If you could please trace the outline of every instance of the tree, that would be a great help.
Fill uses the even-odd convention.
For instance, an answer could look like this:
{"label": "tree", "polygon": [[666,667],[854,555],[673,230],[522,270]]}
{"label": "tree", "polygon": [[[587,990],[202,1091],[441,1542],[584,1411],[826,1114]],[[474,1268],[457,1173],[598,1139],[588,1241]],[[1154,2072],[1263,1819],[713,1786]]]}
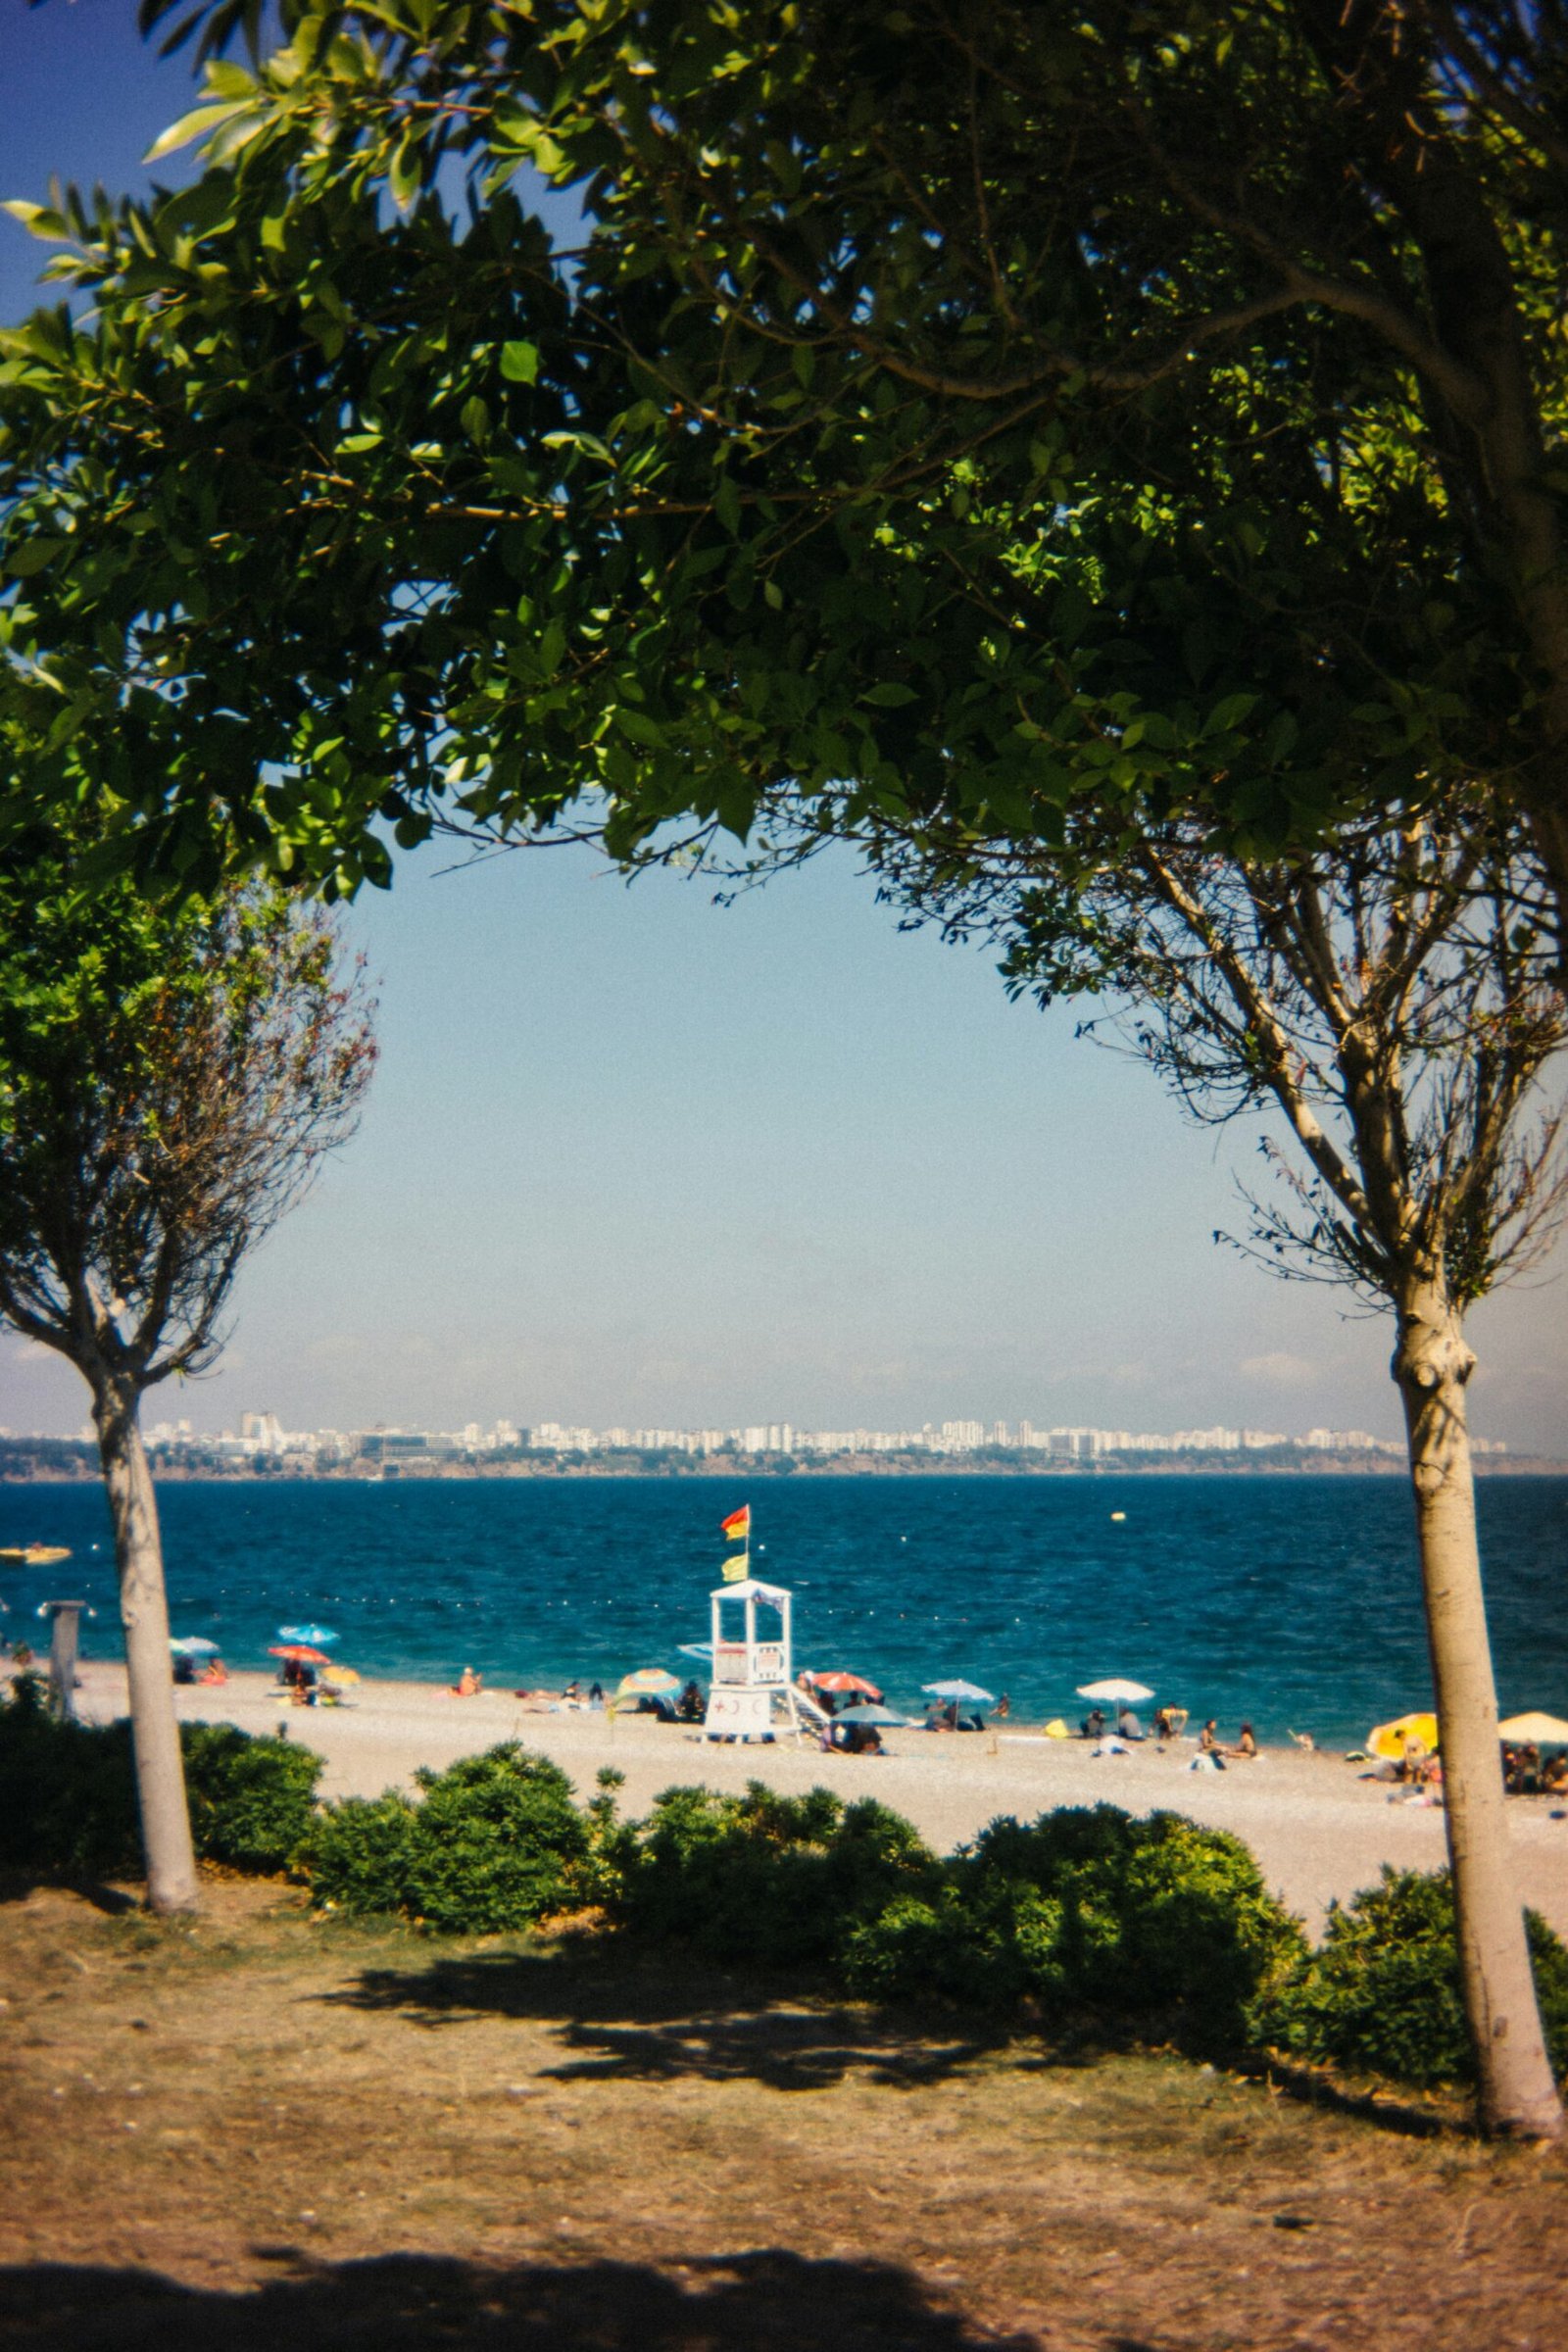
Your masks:
{"label": "tree", "polygon": [[1204,827],[1176,823],[1152,829],[1130,849],[1089,813],[1079,855],[1093,877],[1067,895],[1051,869],[1001,841],[946,862],[888,833],[869,844],[886,885],[910,915],[1003,943],[1012,988],[1043,997],[1092,992],[1105,1008],[1091,1024],[1152,1064],[1193,1117],[1221,1122],[1272,1106],[1286,1132],[1264,1148],[1281,1183],[1254,1200],[1245,1248],[1272,1270],[1346,1286],[1394,1320],[1393,1375],[1403,1404],[1437,1706],[1465,2004],[1478,2055],[1482,2121],[1493,2132],[1558,2137],[1564,2127],[1537,2013],[1521,1905],[1513,1886],[1467,1430],[1466,1391],[1476,1360],[1463,1330],[1468,1306],[1549,1250],[1568,1201],[1565,1107],[1549,1067],[1568,1040],[1568,1010],[1542,971],[1535,944],[1549,917],[1520,827],[1500,827],[1481,795],[1433,818],[1357,827],[1318,858],[1241,861],[1215,851]]}
{"label": "tree", "polygon": [[214,899],[151,911],[125,882],[84,897],[75,870],[83,836],[57,830],[9,850],[0,867],[0,1322],[65,1356],[87,1381],[115,1539],[149,1901],[160,1912],[194,1908],[195,1875],[174,1709],[158,1510],[138,1419],[142,1395],[157,1382],[200,1373],[220,1353],[221,1312],[245,1254],[299,1196],[322,1155],[349,1134],[374,1055],[360,983],[342,972],[325,920],[266,891],[238,886]]}
{"label": "tree", "polygon": [[[1525,820],[1560,903],[1567,873],[1568,597],[1553,449],[1564,425],[1556,296],[1563,261],[1568,19],[1486,0],[1267,0],[1264,6],[950,7],[945,0],[505,6],[438,0],[283,17],[286,43],[253,73],[218,53],[263,18],[254,0],[201,0],[179,27],[209,59],[205,104],[183,128],[212,142],[199,187],[138,209],[64,199],[33,223],[77,248],[62,265],[102,306],[94,328],[42,318],[10,344],[12,559],[25,587],[7,628],[63,689],[41,791],[62,788],[73,758],[116,758],[149,868],[242,848],[355,882],[386,871],[372,820],[382,803],[412,840],[434,814],[523,830],[597,789],[622,847],[683,813],[744,832],[767,793],[851,783],[868,808],[955,815],[1050,845],[1065,795],[1089,786],[1111,804],[1203,806],[1237,847],[1321,840],[1340,818],[1483,780]],[[583,250],[563,256],[515,197],[529,164],[583,205]],[[471,178],[466,219],[444,206],[455,167]]]}

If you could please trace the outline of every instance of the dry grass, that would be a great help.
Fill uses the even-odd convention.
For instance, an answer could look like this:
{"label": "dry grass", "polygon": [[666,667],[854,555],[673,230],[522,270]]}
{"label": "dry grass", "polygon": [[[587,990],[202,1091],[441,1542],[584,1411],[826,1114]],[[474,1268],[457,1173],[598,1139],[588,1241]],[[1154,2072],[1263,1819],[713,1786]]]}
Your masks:
{"label": "dry grass", "polygon": [[1054,2056],[1034,2042],[994,2046],[940,2026],[929,2034],[708,1973],[639,1964],[575,1938],[552,1951],[510,1940],[440,1946],[410,1933],[313,1923],[277,1888],[215,1882],[199,1925],[168,1928],[53,1888],[15,1893],[0,1908],[5,2153],[0,2225],[0,2347],[374,2346],[548,2347],[557,2352],[761,2352],[762,2346],[940,2349],[999,2340],[1107,2352],[1357,2345],[1391,2333],[1447,2352],[1561,2344],[1568,2320],[1564,2159],[1394,2134],[1173,2059]]}

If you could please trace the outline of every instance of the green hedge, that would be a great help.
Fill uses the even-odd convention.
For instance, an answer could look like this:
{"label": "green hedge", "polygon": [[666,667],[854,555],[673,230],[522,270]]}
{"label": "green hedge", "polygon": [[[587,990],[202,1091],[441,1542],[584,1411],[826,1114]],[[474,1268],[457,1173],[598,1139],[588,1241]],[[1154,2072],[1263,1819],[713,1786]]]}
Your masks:
{"label": "green hedge", "polygon": [[631,1930],[653,1939],[685,1941],[715,1960],[795,1964],[826,1961],[839,1953],[857,1924],[901,1895],[940,1884],[940,1864],[909,1823],[871,1798],[849,1805],[823,1787],[792,1797],[752,1780],[743,1795],[721,1795],[701,1788],[676,1787],[660,1795],[648,1820],[636,1826],[620,1854],[617,1915]]}
{"label": "green hedge", "polygon": [[936,1898],[896,1905],[855,1930],[845,1957],[851,1986],[873,1997],[939,1997],[1006,2006],[1029,1994],[1050,2017],[1085,2012],[1133,2025],[1156,2023],[1208,2044],[1234,2044],[1242,2038],[1248,2007],[1305,1954],[1300,1927],[1269,1893],[1250,1851],[1237,1838],[1168,1813],[1133,1818],[1108,1805],[1044,1814],[1031,1824],[1001,1817],[948,1864]]}
{"label": "green hedge", "polygon": [[[91,1727],[60,1721],[48,1711],[41,1679],[24,1674],[0,1701],[0,1863],[27,1868],[122,1875],[137,1873],[142,1863],[129,1722]],[[182,1722],[180,1732],[193,1837],[198,1856],[246,1870],[271,1873],[284,1869],[310,1826],[322,1759],[294,1741],[254,1737],[227,1726]]]}
{"label": "green hedge", "polygon": [[[1474,2082],[1474,2059],[1463,2015],[1451,1887],[1447,1871],[1427,1874],[1385,1867],[1380,1884],[1332,1908],[1323,1943],[1252,2003],[1248,2021],[1253,2038],[1290,2056],[1328,2063],[1422,2088]],[[1526,1912],[1527,1930],[1548,2052],[1558,2080],[1568,2079],[1568,1950],[1538,1913]]]}
{"label": "green hedge", "polygon": [[570,1780],[557,1765],[509,1741],[438,1773],[426,1767],[415,1776],[423,1795],[417,1804],[392,1791],[375,1800],[349,1799],[321,1810],[297,1848],[296,1863],[310,1881],[315,1902],[353,1912],[402,1912],[444,1932],[481,1934],[526,1927],[547,1913],[580,1906],[594,1898],[589,1822],[573,1803]]}
{"label": "green hedge", "polygon": [[[189,1722],[180,1727],[197,1854],[246,1871],[302,1873],[318,1907],[414,1918],[441,1932],[478,1934],[521,1930],[550,1914],[599,1906],[618,1929],[660,1945],[684,1945],[718,1961],[819,1968],[859,1997],[1006,2012],[1028,1998],[1050,2023],[1086,2019],[1214,2048],[1261,2047],[1423,2088],[1471,2081],[1447,1874],[1384,1873],[1380,1885],[1332,1909],[1323,1943],[1310,1949],[1239,1839],[1169,1813],[1133,1818],[1108,1805],[994,1821],[974,1843],[940,1861],[907,1822],[871,1798],[848,1805],[825,1788],[786,1796],[754,1780],[740,1796],[673,1787],[640,1823],[616,1818],[617,1773],[600,1774],[601,1794],[581,1808],[560,1767],[511,1741],[416,1779],[419,1793],[317,1804],[321,1759],[302,1743]],[[22,1675],[0,1702],[0,1864],[126,1876],[141,1866],[129,1725],[65,1725],[47,1712],[38,1677]],[[1526,1918],[1551,2063],[1568,2077],[1568,1950],[1535,1913]]]}

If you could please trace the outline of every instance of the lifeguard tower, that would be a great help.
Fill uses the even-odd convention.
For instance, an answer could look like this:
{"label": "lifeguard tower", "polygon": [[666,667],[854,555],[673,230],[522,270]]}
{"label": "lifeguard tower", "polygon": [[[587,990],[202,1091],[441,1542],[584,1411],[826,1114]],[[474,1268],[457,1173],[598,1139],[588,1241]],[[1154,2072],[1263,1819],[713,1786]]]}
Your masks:
{"label": "lifeguard tower", "polygon": [[788,1590],[751,1578],[723,1585],[711,1592],[711,1681],[704,1729],[706,1739],[769,1741],[779,1729],[794,1733],[815,1728],[821,1713],[793,1685],[791,1657],[791,1595]]}

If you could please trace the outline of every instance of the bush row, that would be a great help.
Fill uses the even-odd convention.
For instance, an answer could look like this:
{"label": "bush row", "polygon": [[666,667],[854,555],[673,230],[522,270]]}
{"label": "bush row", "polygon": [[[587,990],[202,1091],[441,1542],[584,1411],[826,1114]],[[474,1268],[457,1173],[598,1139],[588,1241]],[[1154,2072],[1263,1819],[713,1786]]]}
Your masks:
{"label": "bush row", "polygon": [[[62,1722],[47,1711],[40,1678],[22,1674],[0,1707],[0,1865],[108,1875],[136,1872],[140,1859],[140,1838],[128,1722],[85,1727]],[[316,1819],[315,1789],[323,1765],[318,1755],[285,1740],[252,1737],[230,1726],[185,1723],[180,1729],[194,1842],[200,1857],[247,1871],[277,1872],[288,1868]]]}
{"label": "bush row", "polygon": [[[754,1781],[740,1796],[675,1787],[638,1823],[617,1817],[614,1773],[602,1773],[600,1796],[579,1808],[564,1771],[513,1742],[417,1778],[420,1794],[316,1803],[320,1760],[303,1746],[220,1726],[181,1726],[197,1851],[242,1870],[292,1870],[308,1882],[315,1904],[353,1914],[401,1914],[442,1932],[479,1934],[523,1929],[548,1916],[598,1908],[624,1934],[722,1962],[813,1969],[847,1993],[879,2001],[935,2002],[1004,2016],[1026,2002],[1043,2023],[1172,2039],[1215,2052],[1265,2048],[1425,2088],[1471,2079],[1461,2000],[1448,1875],[1393,1872],[1333,1913],[1316,1950],[1271,1893],[1240,1839],[1167,1812],[1133,1818],[1108,1805],[994,1822],[973,1843],[940,1859],[903,1818],[870,1798],[848,1805],[824,1788],[791,1797]],[[44,1711],[37,1685],[24,1678],[0,1712],[0,1863],[104,1872],[134,1870],[138,1843],[127,1726],[66,1727]],[[1568,2077],[1568,1948],[1532,1913],[1529,1936],[1553,2066]]]}

